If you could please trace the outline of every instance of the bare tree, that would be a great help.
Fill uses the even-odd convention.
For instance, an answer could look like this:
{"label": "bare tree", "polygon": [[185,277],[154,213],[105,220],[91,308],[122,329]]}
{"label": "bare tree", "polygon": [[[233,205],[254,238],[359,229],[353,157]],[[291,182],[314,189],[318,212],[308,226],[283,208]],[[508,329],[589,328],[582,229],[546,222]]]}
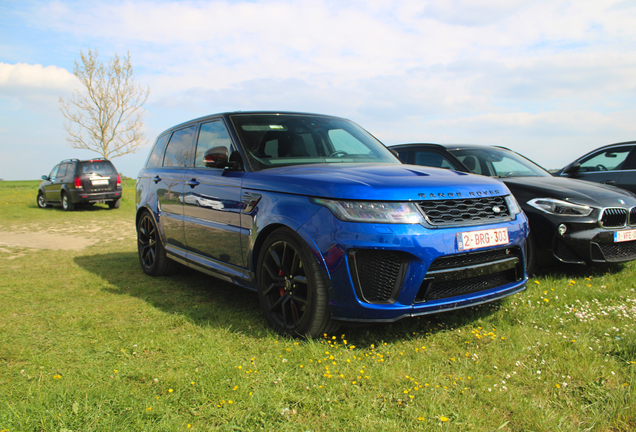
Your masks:
{"label": "bare tree", "polygon": [[81,64],[75,61],[74,74],[83,85],[83,89],[75,90],[71,98],[67,101],[60,97],[59,106],[66,120],[63,126],[69,135],[66,139],[72,148],[93,150],[108,159],[136,152],[147,143],[142,129],[143,125],[142,117],[144,112],[142,108],[149,95],[149,88],[144,89],[136,84],[133,78],[133,72],[129,51],[126,57],[121,58],[116,54],[111,58],[106,66],[98,60],[98,53],[89,49],[86,55],[80,50]]}

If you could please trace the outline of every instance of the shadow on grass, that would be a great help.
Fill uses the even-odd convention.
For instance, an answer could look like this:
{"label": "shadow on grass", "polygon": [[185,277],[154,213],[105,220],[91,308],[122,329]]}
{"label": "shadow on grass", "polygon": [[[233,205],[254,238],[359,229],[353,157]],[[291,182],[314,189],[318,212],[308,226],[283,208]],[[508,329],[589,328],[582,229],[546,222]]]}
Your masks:
{"label": "shadow on grass", "polygon": [[167,313],[182,315],[194,324],[201,326],[212,326],[220,328],[229,328],[242,331],[256,337],[263,337],[269,330],[260,310],[257,294],[245,289],[219,280],[196,271],[181,267],[174,275],[162,277],[150,277],[141,270],[136,252],[123,252],[103,254],[79,256],[74,259],[77,265],[107,281],[109,285],[102,289],[115,294],[132,296],[143,300],[158,309]]}
{"label": "shadow on grass", "polygon": [[[136,253],[132,252],[78,256],[74,261],[81,267],[107,281],[109,286],[102,289],[115,294],[136,297],[167,313],[182,315],[196,325],[229,328],[257,338],[275,334],[264,319],[256,293],[182,266],[176,274],[165,277],[151,277],[144,274],[139,265]],[[346,333],[348,339],[357,344],[369,344],[382,342],[391,342],[446,330],[460,328],[490,316],[500,308],[500,301],[484,305],[413,318],[407,318],[391,323],[356,325],[345,325],[340,329],[339,334]]]}

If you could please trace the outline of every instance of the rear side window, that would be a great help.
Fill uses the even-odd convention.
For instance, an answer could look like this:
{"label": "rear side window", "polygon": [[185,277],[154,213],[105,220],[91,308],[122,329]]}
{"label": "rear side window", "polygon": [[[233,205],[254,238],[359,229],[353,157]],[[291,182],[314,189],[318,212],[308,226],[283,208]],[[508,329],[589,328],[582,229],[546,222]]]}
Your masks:
{"label": "rear side window", "polygon": [[80,165],[80,174],[98,174],[104,176],[110,175],[115,173],[115,169],[111,162],[107,161],[94,161],[90,162],[82,162]]}
{"label": "rear side window", "polygon": [[193,149],[194,145],[194,136],[196,132],[196,125],[175,131],[172,136],[168,144],[164,158],[163,167],[187,167],[192,166],[194,155]]}
{"label": "rear side window", "polygon": [[169,135],[170,134],[165,134],[158,138],[146,164],[146,168],[155,168],[161,166],[163,159],[164,152]]}
{"label": "rear side window", "polygon": [[66,174],[67,168],[69,164],[61,164],[58,171],[57,176],[57,177],[61,178],[66,176]]}

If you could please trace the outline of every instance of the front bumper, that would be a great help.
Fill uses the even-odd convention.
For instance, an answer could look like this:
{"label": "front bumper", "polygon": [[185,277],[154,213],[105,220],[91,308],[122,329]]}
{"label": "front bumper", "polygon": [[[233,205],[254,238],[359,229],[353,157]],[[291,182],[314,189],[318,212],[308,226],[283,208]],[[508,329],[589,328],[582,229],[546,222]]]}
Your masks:
{"label": "front bumper", "polygon": [[600,228],[595,223],[595,226],[568,232],[562,236],[558,234],[555,229],[553,243],[553,254],[558,260],[568,263],[615,263],[628,261],[636,259],[636,241],[631,241],[617,242],[614,240],[615,232],[626,231],[630,231],[636,228],[636,227],[629,227],[613,229]]}
{"label": "front bumper", "polygon": [[[512,221],[488,225],[436,228],[428,228],[421,225],[383,224],[343,222],[335,218],[329,210],[323,208],[301,228],[301,235],[312,239],[316,247],[316,254],[321,256],[330,287],[330,308],[334,319],[345,321],[361,321],[388,322],[411,316],[421,315],[472,306],[506,297],[524,289],[526,282],[524,246],[528,232],[527,220],[522,212]],[[456,237],[457,233],[507,227],[509,238],[508,244],[467,251],[459,251]]]}

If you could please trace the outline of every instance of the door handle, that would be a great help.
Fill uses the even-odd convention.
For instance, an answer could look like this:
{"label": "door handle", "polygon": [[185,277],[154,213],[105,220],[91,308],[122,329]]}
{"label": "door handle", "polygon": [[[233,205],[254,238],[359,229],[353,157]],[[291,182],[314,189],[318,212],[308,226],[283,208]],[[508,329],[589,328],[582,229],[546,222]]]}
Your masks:
{"label": "door handle", "polygon": [[186,182],[186,184],[192,188],[200,184],[196,179],[192,179]]}
{"label": "door handle", "polygon": [[156,184],[160,181],[162,180],[158,175],[154,177],[153,180],[155,183]]}

